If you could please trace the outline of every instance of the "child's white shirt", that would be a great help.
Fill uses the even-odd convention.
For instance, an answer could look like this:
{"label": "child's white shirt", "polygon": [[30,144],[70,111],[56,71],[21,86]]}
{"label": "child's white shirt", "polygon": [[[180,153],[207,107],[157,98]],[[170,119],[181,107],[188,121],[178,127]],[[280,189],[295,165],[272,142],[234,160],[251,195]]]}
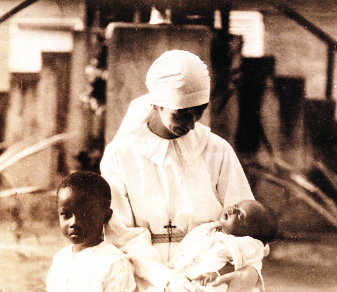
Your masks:
{"label": "child's white shirt", "polygon": [[48,292],[130,292],[135,291],[136,287],[135,281],[133,273],[133,268],[126,255],[113,245],[104,241],[98,245],[85,249],[75,255],[72,251],[73,245],[67,246],[54,255],[52,264],[48,272],[46,282]]}

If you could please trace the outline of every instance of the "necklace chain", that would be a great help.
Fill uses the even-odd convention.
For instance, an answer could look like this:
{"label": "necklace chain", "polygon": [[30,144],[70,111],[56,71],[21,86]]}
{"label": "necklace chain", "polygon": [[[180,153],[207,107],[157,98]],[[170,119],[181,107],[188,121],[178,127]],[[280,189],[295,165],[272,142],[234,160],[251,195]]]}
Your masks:
{"label": "necklace chain", "polygon": [[[168,224],[163,227],[168,229],[167,230],[169,235],[169,242],[170,240],[170,236],[172,236],[172,228],[178,227],[173,224],[172,226],[172,216],[174,216],[177,203],[177,199],[181,191],[186,165],[186,161],[183,161],[183,165],[181,175],[181,179],[178,185],[178,190],[174,197],[174,201],[170,200],[173,199],[170,195],[171,194],[166,194],[161,177],[157,167],[157,174],[160,184],[164,198],[165,205],[168,217]],[[178,156],[176,149],[176,145],[178,148],[179,146],[174,144],[178,143],[174,140],[173,141],[173,145],[174,151],[175,151],[178,158],[179,158],[179,154]],[[178,165],[181,167],[180,163]]]}

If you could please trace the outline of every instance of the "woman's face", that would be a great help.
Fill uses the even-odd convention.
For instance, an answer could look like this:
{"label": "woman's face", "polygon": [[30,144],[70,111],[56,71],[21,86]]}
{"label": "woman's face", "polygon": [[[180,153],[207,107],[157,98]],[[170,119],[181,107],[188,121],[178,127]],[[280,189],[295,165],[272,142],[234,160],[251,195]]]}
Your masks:
{"label": "woman's face", "polygon": [[162,107],[156,107],[160,118],[159,122],[160,124],[156,126],[157,130],[159,131],[158,135],[164,138],[172,139],[180,137],[186,135],[189,131],[194,129],[196,122],[200,120],[208,104],[198,106],[189,108],[175,110]]}

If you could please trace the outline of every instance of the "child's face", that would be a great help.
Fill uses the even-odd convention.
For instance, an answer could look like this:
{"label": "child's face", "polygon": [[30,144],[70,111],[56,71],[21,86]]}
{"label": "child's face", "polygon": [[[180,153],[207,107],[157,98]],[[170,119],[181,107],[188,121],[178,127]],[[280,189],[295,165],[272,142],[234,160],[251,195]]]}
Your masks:
{"label": "child's face", "polygon": [[82,189],[70,188],[66,187],[59,190],[58,197],[58,210],[60,227],[64,236],[68,238],[74,245],[73,252],[78,252],[88,247],[94,246],[100,243],[102,234],[103,226],[110,218],[112,213],[111,209],[104,207],[101,201],[96,199],[94,195],[91,197],[84,193]]}
{"label": "child's face", "polygon": [[246,200],[240,202],[236,205],[226,208],[223,212],[220,218],[220,222],[223,230],[225,233],[230,234],[237,236],[243,236],[248,235],[249,231],[249,220],[252,213],[255,209],[254,202]]}

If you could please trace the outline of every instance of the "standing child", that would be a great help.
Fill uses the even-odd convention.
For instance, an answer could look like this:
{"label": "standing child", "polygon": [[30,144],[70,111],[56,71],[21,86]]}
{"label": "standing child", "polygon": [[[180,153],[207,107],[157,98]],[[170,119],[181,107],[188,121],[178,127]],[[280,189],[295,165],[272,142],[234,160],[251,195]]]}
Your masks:
{"label": "standing child", "polygon": [[47,277],[47,292],[130,292],[134,291],[136,287],[133,272],[133,268],[126,256],[118,248],[111,244],[104,241],[102,236],[104,225],[108,222],[112,215],[112,209],[110,209],[111,193],[108,183],[99,175],[93,172],[78,172],[71,174],[62,181],[57,191],[58,209],[60,227],[64,236],[72,242],[72,245],[66,247],[61,250],[54,256],[52,265],[49,270]]}
{"label": "standing child", "polygon": [[[178,273],[183,271],[187,278],[195,283],[201,291],[226,291],[226,284],[216,286],[216,278],[227,273],[255,263],[260,261],[268,254],[269,249],[265,247],[265,244],[274,240],[276,233],[276,221],[268,209],[256,200],[244,200],[235,205],[224,209],[219,221],[207,223],[198,226],[186,235],[179,245],[177,254],[169,264]],[[261,274],[260,288],[264,289]],[[198,241],[198,245],[192,244]]]}

